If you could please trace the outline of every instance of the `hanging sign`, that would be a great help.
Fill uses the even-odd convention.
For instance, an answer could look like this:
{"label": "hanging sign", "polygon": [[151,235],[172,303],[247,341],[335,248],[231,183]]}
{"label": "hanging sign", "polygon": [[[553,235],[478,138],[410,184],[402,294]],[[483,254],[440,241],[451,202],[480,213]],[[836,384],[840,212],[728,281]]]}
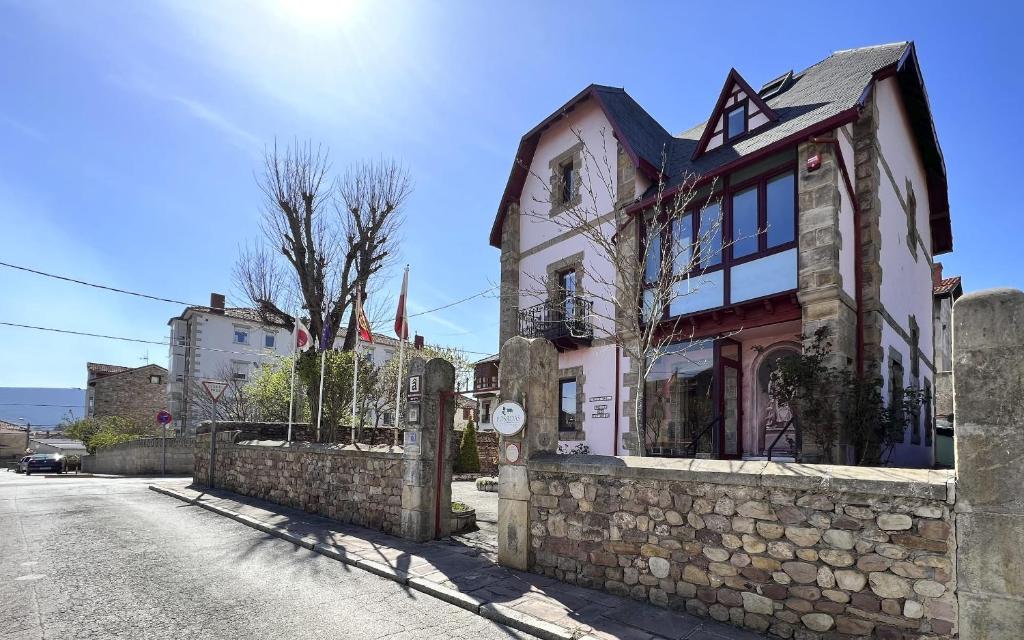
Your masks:
{"label": "hanging sign", "polygon": [[519,433],[525,424],[525,410],[520,404],[512,401],[507,401],[499,404],[495,409],[492,415],[492,425],[497,432],[503,435],[513,435]]}

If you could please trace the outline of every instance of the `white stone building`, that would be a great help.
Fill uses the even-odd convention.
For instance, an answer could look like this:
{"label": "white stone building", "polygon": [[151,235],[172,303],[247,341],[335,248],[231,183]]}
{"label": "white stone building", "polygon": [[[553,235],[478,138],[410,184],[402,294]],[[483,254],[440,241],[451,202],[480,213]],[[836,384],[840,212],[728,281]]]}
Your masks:
{"label": "white stone building", "polygon": [[[290,329],[283,326],[264,323],[254,309],[225,307],[223,295],[212,293],[210,307],[189,307],[180,315],[169,320],[171,335],[170,362],[167,390],[169,409],[175,419],[175,427],[192,430],[209,416],[197,414],[195,395],[202,392],[202,381],[224,381],[230,379],[242,384],[260,367],[291,355]],[[398,352],[398,340],[375,333],[373,344],[360,340],[360,354],[369,355],[374,365],[381,366]],[[339,348],[345,338],[337,337],[334,345]]]}
{"label": "white stone building", "polygon": [[[754,89],[736,70],[730,70],[718,97],[680,94],[680,101],[706,100],[710,118],[673,136],[622,89],[591,84],[523,136],[489,236],[490,244],[501,250],[500,343],[517,334],[550,338],[560,350],[561,440],[569,446],[584,443],[596,454],[626,454],[637,451],[637,430],[631,425],[640,367],[621,352],[607,296],[594,294],[616,278],[611,262],[581,235],[555,219],[574,206],[596,211],[598,223],[619,236],[619,247],[640,247],[642,242],[678,244],[700,258],[694,271],[669,274],[679,291],[690,292],[663,308],[662,321],[676,351],[659,359],[644,383],[647,454],[685,457],[708,435],[707,455],[720,458],[762,458],[785,426],[768,394],[768,378],[782,356],[798,352],[800,336],[829,325],[836,361],[883,378],[886,398],[912,386],[930,393],[933,388],[932,259],[953,249],[946,172],[914,43],[904,42],[837,52],[801,72],[788,71]],[[663,203],[679,188],[682,174],[695,176],[700,204],[673,221],[671,237],[644,239],[644,219],[664,213]],[[929,466],[932,460],[933,425],[924,410],[896,444],[890,462],[905,466]],[[601,184],[596,165],[614,182],[612,195],[579,186]],[[840,440],[837,455],[841,461],[853,460],[853,446]],[[709,221],[719,219],[722,228],[700,243]]]}

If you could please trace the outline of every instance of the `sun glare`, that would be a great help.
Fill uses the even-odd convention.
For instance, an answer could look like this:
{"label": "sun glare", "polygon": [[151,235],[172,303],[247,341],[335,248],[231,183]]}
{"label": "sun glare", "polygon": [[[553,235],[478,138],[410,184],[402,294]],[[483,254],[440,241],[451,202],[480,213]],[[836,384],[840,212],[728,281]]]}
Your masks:
{"label": "sun glare", "polygon": [[276,0],[276,8],[283,17],[301,26],[327,28],[342,25],[352,12],[357,0]]}

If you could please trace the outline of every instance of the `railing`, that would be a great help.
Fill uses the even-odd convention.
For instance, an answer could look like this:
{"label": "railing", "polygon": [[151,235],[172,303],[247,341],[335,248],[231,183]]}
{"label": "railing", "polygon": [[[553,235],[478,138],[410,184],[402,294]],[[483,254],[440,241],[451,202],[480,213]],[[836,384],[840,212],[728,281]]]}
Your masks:
{"label": "railing", "polygon": [[557,300],[552,300],[521,310],[519,314],[519,334],[525,337],[532,338],[542,337],[554,341],[567,338],[582,341],[592,340],[593,328],[591,319],[593,302],[580,297],[573,296]]}
{"label": "railing", "polygon": [[799,427],[796,421],[796,417],[794,414],[783,428],[776,436],[772,442],[761,454],[767,456],[768,461],[772,460],[773,452],[780,439],[787,434],[792,426],[794,432],[792,436],[787,436],[786,441],[789,445],[789,450],[791,454],[795,456],[799,450],[800,446],[800,440]]}

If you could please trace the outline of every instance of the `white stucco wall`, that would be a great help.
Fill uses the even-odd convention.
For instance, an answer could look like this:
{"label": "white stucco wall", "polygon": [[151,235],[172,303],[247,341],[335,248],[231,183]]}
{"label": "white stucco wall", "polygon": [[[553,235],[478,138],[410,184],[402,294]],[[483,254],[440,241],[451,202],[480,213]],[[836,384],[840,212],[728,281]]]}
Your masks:
{"label": "white stucco wall", "polygon": [[[520,222],[521,244],[519,309],[524,309],[546,300],[545,285],[548,265],[577,253],[583,252],[584,277],[578,284],[586,296],[594,300],[594,322],[595,338],[606,336],[613,330],[613,324],[606,319],[614,316],[614,308],[610,301],[614,296],[614,270],[609,260],[581,234],[569,235],[561,241],[535,253],[531,253],[537,246],[568,233],[563,213],[560,223],[549,216],[550,204],[549,181],[551,160],[580,142],[573,130],[579,132],[592,159],[584,152],[580,183],[592,185],[593,197],[585,187],[580,190],[582,200],[577,210],[595,214],[595,218],[612,212],[615,200],[617,145],[610,125],[598,105],[590,100],[553,125],[541,135],[520,200]],[[604,226],[604,232],[608,238],[615,232],[614,221]]]}
{"label": "white stucco wall", "polygon": [[[929,379],[934,389],[934,373],[928,363],[934,361],[932,310],[931,239],[928,215],[930,209],[925,173],[894,78],[889,78],[876,84],[876,105],[878,113],[878,139],[880,155],[878,166],[880,181],[879,187],[882,278],[880,292],[882,305],[898,326],[906,333],[910,334],[909,317],[914,314],[920,331],[920,350],[925,359],[921,360],[919,384]],[[912,384],[910,348],[902,336],[887,323],[883,323],[882,348],[887,360],[882,368],[887,398],[890,383],[888,357],[890,347],[903,354],[904,386]],[[909,432],[904,443],[896,446],[892,460],[895,464],[911,466],[929,466],[931,455],[922,436],[921,445],[911,445]],[[911,182],[916,199],[916,228],[921,241],[916,248],[916,261],[907,245],[908,224],[905,211],[900,203],[908,200],[907,179]]]}
{"label": "white stucco wall", "polygon": [[[615,455],[614,447],[615,389],[615,345],[604,345],[585,349],[564,352],[559,355],[559,369],[583,367],[584,371],[583,396],[584,396],[583,409],[584,415],[583,428],[585,435],[584,443],[589,447],[592,454],[605,455]],[[566,446],[573,447],[581,441],[562,441]],[[590,399],[611,396],[611,400],[594,401]],[[603,417],[597,418],[593,417],[595,413],[608,414],[607,418]],[[606,410],[598,411],[596,407],[606,405]]]}

